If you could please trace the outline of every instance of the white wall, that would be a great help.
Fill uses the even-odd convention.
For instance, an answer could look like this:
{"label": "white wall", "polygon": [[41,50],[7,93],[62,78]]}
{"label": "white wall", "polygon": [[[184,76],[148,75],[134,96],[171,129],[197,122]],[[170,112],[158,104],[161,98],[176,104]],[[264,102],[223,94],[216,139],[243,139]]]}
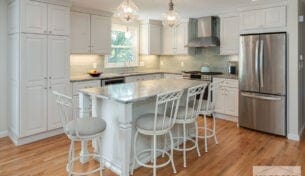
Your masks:
{"label": "white wall", "polygon": [[6,27],[6,1],[4,0],[0,0],[0,137],[2,137],[6,135],[7,131],[7,118],[6,103],[7,105],[6,90],[7,85],[6,76],[7,71],[6,68],[7,67],[6,60],[6,41],[7,36]]}

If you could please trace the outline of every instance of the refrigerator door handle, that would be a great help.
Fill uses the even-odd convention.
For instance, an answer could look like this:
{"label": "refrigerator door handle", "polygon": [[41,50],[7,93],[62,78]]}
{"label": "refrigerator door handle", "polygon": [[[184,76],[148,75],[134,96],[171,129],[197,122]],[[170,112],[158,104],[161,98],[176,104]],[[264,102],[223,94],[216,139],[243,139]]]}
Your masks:
{"label": "refrigerator door handle", "polygon": [[264,57],[263,59],[264,55],[263,57],[264,47],[264,42],[262,39],[260,42],[260,83],[261,87],[264,87],[264,69],[263,71],[264,67]]}
{"label": "refrigerator door handle", "polygon": [[277,101],[281,101],[282,99],[281,97],[269,96],[262,96],[256,95],[252,93],[241,93],[241,95],[246,97],[260,99],[264,100]]}
{"label": "refrigerator door handle", "polygon": [[259,69],[259,40],[256,41],[255,52],[255,73],[257,77],[256,78],[258,82],[259,73],[258,71]]}

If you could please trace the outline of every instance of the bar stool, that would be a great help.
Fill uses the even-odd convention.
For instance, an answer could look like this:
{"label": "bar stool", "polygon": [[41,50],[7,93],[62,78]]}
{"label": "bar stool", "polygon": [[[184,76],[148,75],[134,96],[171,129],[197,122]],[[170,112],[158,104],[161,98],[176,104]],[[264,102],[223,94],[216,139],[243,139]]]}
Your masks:
{"label": "bar stool", "polygon": [[[88,117],[84,118],[76,118],[75,116],[71,117],[73,110],[72,102],[72,98],[58,92],[54,91],[52,92],[56,97],[56,101],[60,115],[64,131],[67,136],[71,141],[69,152],[69,156],[68,161],[66,168],[67,172],[68,172],[69,176],[74,175],[87,175],[92,174],[99,171],[101,176],[102,174],[103,165],[102,158],[101,143],[101,139],[103,132],[106,128],[106,123],[103,119],[97,118]],[[98,158],[100,164],[98,168],[85,172],[74,172],[73,170],[74,162],[80,159],[80,157],[74,157],[74,142],[80,142],[92,140],[96,139],[97,143],[98,153],[94,153],[83,156],[88,157]]]}
{"label": "bar stool", "polygon": [[[188,89],[187,94],[186,105],[182,106],[180,106],[177,114],[177,118],[175,124],[178,125],[182,125],[183,129],[183,136],[178,136],[173,138],[174,140],[177,139],[178,143],[177,147],[174,148],[174,150],[181,151],[183,152],[183,157],[184,167],[186,167],[186,152],[192,150],[196,148],[198,157],[200,157],[201,156],[198,143],[198,121],[197,123],[198,116],[198,112],[200,111],[202,103],[203,97],[204,92],[206,88],[206,84],[202,84]],[[191,138],[186,136],[187,130],[185,126],[189,124],[194,124],[195,128],[195,140]],[[190,147],[186,148],[186,143],[187,141],[191,141],[194,145]],[[180,139],[182,139],[183,143],[183,148],[180,148]]]}
{"label": "bar stool", "polygon": [[[155,110],[155,113],[150,113],[142,115],[137,119],[136,124],[136,132],[134,138],[134,143],[133,147],[134,153],[131,174],[132,176],[136,162],[140,165],[146,167],[153,169],[153,176],[156,176],[156,169],[168,165],[170,162],[172,165],[173,172],[176,173],[173,157],[173,139],[171,131],[172,127],[174,126],[177,115],[180,99],[183,93],[183,90],[179,90],[170,92],[157,95]],[[137,154],[137,139],[139,134],[149,136],[153,138],[153,143],[152,148],[141,151]],[[157,149],[157,136],[166,136],[168,133],[171,145],[171,151],[170,153],[163,149]],[[153,154],[152,163],[154,164],[150,165],[144,163],[139,160],[140,156],[144,154],[150,154]],[[169,160],[163,164],[157,165],[156,160],[157,162],[157,152],[166,154],[169,158]],[[170,106],[170,112],[168,116],[167,111]]]}
{"label": "bar stool", "polygon": [[[202,136],[198,135],[198,138],[206,140],[205,141],[205,152],[208,152],[208,147],[207,143],[208,138],[210,138],[214,137],[215,143],[218,144],[218,140],[216,134],[216,119],[214,115],[213,114],[215,111],[215,103],[216,101],[212,99],[212,93],[216,91],[220,88],[223,81],[219,81],[217,82],[213,82],[209,84],[208,91],[208,97],[207,101],[203,101],[201,110],[198,114],[203,115],[204,121],[204,126],[202,127],[198,127],[198,129],[200,129],[204,130],[204,135]],[[207,127],[207,116],[212,116],[213,124],[213,125],[212,129]],[[209,135],[207,134],[210,133]]]}

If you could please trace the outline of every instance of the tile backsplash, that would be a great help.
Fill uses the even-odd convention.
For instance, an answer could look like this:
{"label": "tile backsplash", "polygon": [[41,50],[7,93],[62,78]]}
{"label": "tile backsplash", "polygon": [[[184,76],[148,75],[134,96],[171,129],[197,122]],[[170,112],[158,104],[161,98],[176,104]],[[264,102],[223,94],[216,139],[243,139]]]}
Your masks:
{"label": "tile backsplash", "polygon": [[144,66],[127,68],[105,68],[104,63],[104,56],[96,55],[70,55],[70,75],[73,76],[84,75],[93,68],[93,63],[97,63],[97,70],[107,73],[111,72],[118,73],[126,71],[130,71],[153,70],[159,69],[169,71],[179,71],[200,70],[202,66],[206,65],[210,66],[211,71],[227,72],[227,65],[228,61],[237,61],[239,56],[222,56],[218,54],[217,48],[209,49],[203,49],[201,53],[197,55],[189,56],[153,56],[155,55],[147,56],[140,56],[139,61],[144,63]]}

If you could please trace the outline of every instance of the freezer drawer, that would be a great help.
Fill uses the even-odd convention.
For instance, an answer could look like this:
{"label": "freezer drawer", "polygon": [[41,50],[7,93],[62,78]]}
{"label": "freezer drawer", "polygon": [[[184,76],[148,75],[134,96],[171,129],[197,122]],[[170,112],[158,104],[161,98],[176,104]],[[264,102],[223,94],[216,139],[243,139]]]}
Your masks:
{"label": "freezer drawer", "polygon": [[241,92],[239,97],[240,101],[239,106],[239,124],[240,126],[265,132],[279,135],[286,136],[286,96],[277,96],[261,94],[249,93],[245,92]]}

